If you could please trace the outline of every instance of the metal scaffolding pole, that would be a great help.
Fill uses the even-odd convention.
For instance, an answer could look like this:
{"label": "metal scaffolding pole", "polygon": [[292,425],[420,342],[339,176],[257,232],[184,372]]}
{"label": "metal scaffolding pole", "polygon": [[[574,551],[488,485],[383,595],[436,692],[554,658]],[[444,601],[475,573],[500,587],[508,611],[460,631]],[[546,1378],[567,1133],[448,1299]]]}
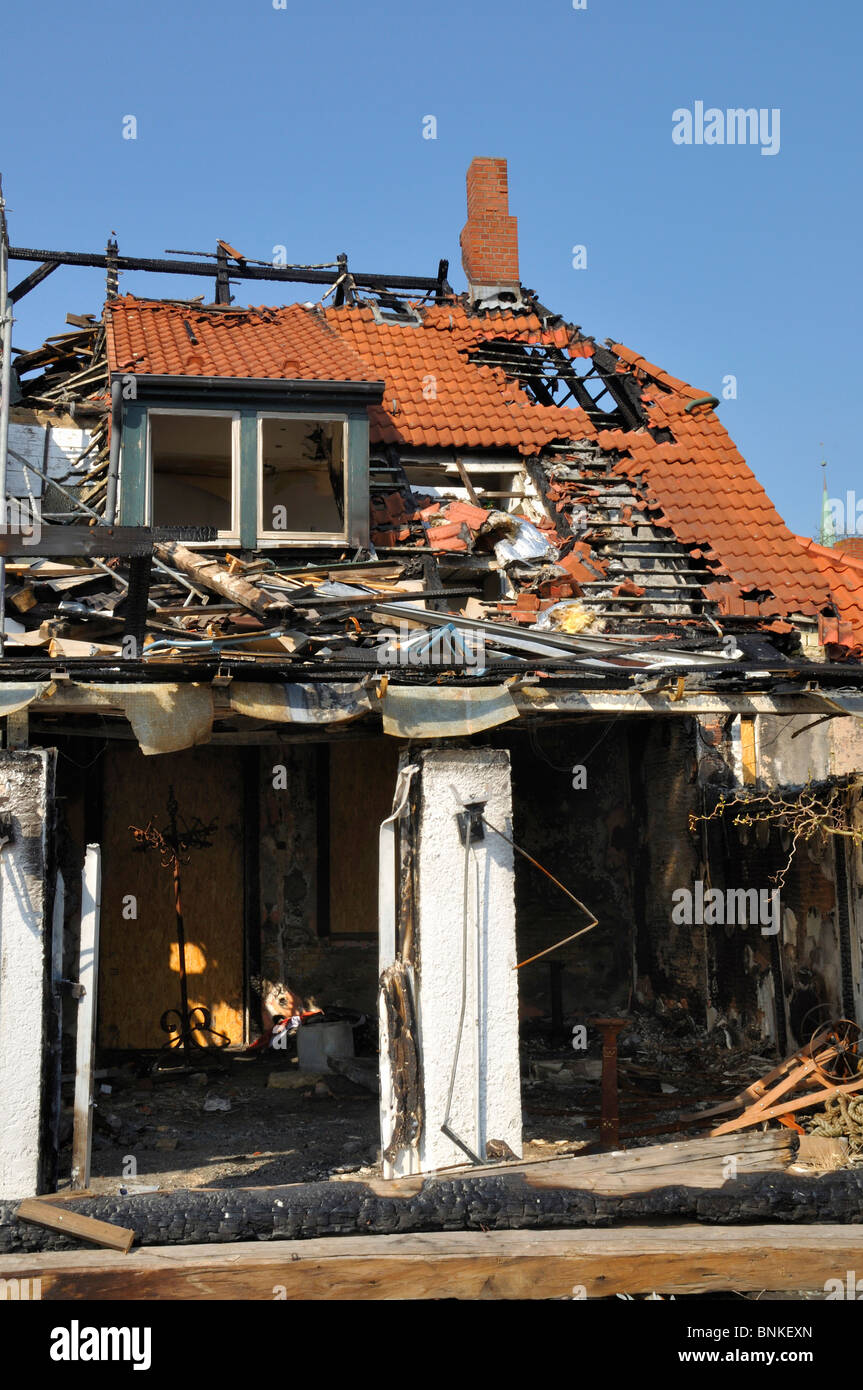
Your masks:
{"label": "metal scaffolding pole", "polygon": [[[9,514],[7,495],[8,434],[11,386],[12,308],[8,292],[8,254],[9,244],[1,176],[0,179],[0,351],[2,355],[2,367],[0,371],[0,509],[0,533],[6,533]],[[5,559],[0,555],[0,657],[5,653]]]}

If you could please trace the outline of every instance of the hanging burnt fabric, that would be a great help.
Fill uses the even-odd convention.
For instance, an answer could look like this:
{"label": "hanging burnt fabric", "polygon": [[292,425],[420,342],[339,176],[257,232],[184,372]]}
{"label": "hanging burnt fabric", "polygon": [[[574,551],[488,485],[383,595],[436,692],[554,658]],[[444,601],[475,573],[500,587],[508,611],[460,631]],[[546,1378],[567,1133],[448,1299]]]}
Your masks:
{"label": "hanging burnt fabric", "polygon": [[507,686],[481,687],[422,687],[394,686],[390,684],[380,703],[385,734],[399,737],[451,737],[472,734],[518,718],[518,709]]}
{"label": "hanging burnt fabric", "polygon": [[246,717],[277,722],[312,724],[323,724],[355,719],[371,711],[371,701],[364,686],[356,682],[291,683],[235,682],[230,686],[230,703],[233,711]]}
{"label": "hanging burnt fabric", "polygon": [[0,717],[4,717],[27,707],[35,700],[39,699],[49,688],[52,682],[24,683],[17,682],[0,685]]}
{"label": "hanging burnt fabric", "polygon": [[143,753],[149,755],[177,751],[208,742],[211,736],[214,711],[213,695],[210,687],[197,684],[169,684],[147,685],[119,684],[97,688],[119,698]]}

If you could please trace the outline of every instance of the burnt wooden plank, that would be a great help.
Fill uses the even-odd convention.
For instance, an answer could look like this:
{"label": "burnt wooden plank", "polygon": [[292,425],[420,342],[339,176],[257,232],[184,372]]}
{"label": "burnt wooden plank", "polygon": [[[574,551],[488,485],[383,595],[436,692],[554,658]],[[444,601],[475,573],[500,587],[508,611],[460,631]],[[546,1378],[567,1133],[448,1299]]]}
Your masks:
{"label": "burnt wooden plank", "polygon": [[[618,1154],[440,1172],[401,1179],[310,1183],[267,1188],[201,1189],[129,1195],[110,1194],[69,1204],[74,1211],[135,1229],[140,1245],[161,1245],[168,1229],[177,1245],[257,1239],[294,1240],[336,1235],[415,1233],[439,1230],[507,1230],[622,1225],[647,1218],[737,1224],[765,1221],[858,1221],[863,1193],[863,1173],[851,1170],[810,1179],[784,1172],[795,1144],[790,1132],[776,1130],[761,1134],[688,1141]],[[15,1218],[15,1202],[0,1202],[0,1253],[68,1248],[67,1237],[26,1226]]]}

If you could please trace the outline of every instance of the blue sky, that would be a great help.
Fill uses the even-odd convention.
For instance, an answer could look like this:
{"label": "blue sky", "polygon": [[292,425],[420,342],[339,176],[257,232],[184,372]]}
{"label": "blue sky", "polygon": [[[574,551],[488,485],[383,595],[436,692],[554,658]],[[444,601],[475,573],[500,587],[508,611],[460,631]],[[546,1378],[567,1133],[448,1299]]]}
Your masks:
{"label": "blue sky", "polygon": [[[6,13],[0,161],[13,245],[97,251],[113,229],[125,254],[157,256],[167,248],[211,251],[218,236],[261,260],[283,243],[292,262],[329,261],[345,249],[355,269],[429,275],[448,256],[454,287],[464,288],[457,237],[465,219],[464,171],[475,154],[509,159],[511,209],[519,218],[522,279],[550,306],[600,339],[616,337],[675,374],[720,397],[724,377],[736,376],[738,398],[722,401],[720,416],[793,530],[809,535],[818,527],[822,456],[827,459],[831,495],[863,490],[857,440],[861,120],[859,63],[863,8],[847,0],[590,0],[578,11],[570,0],[442,0],[420,4],[396,0],[287,0],[280,10],[269,0],[150,1],[136,7],[96,0],[74,7],[45,0]],[[773,158],[754,147],[674,144],[671,113],[695,104],[781,110],[781,149]],[[104,280],[100,271],[62,269],[19,303],[14,343],[29,348],[63,327],[65,311],[92,312],[100,307]],[[120,287],[142,294],[197,295],[208,282],[128,274]],[[249,298],[277,302],[277,287],[251,285]],[[587,269],[572,269],[574,245],[587,247]],[[437,117],[437,140],[421,137],[426,115]],[[126,115],[137,119],[137,140],[121,138]],[[32,267],[13,262],[12,282]]]}

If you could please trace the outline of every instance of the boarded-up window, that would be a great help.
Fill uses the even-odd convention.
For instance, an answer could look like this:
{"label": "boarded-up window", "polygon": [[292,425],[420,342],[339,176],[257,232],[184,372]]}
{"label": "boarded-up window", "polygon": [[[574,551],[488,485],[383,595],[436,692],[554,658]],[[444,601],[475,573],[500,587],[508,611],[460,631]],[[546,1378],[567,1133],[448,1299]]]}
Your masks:
{"label": "boarded-up window", "polygon": [[376,934],[378,929],[378,839],[380,824],[391,812],[398,767],[399,748],[395,740],[381,738],[330,744],[329,808],[330,932],[334,935],[359,935]]}

